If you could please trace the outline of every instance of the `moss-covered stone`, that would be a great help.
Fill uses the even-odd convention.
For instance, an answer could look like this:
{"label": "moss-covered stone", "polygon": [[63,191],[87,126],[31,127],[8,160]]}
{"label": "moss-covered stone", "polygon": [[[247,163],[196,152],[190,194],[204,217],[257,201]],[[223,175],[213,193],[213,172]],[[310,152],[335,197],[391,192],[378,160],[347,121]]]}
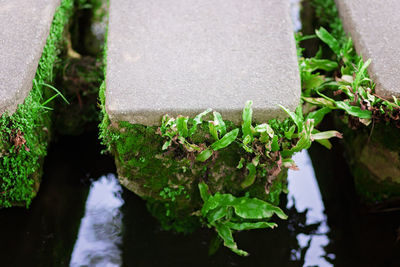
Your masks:
{"label": "moss-covered stone", "polygon": [[[127,122],[112,123],[105,118],[107,133],[105,140],[114,156],[117,167],[119,179],[122,185],[148,201],[148,206],[153,215],[159,219],[164,228],[176,230],[180,232],[187,232],[194,229],[199,220],[192,214],[201,208],[203,203],[198,192],[198,182],[205,181],[208,185],[211,192],[228,193],[238,196],[243,195],[247,192],[251,197],[255,197],[278,205],[280,193],[286,189],[286,183],[287,169],[283,170],[274,181],[267,195],[265,187],[267,183],[267,172],[263,169],[258,169],[255,183],[244,190],[241,185],[247,174],[247,169],[237,169],[238,163],[243,155],[243,150],[238,144],[234,143],[227,147],[216,152],[213,158],[203,162],[195,161],[195,158],[181,147],[177,147],[163,151],[161,146],[165,140],[158,133],[158,127],[149,127],[141,125],[134,125]],[[208,127],[204,122],[191,140],[197,143],[208,143],[207,135]],[[181,192],[178,194],[173,193],[173,198],[166,197],[165,192]],[[227,122],[228,131],[235,126],[231,123]]]}
{"label": "moss-covered stone", "polygon": [[354,180],[357,192],[364,201],[371,202],[385,201],[400,196],[400,144],[398,136],[400,136],[400,129],[396,127],[391,123],[378,123],[372,126],[366,127],[361,127],[356,130],[350,128],[341,120],[337,118],[336,123],[343,131],[345,146],[348,161]]}
{"label": "moss-covered stone", "polygon": [[54,17],[42,56],[39,62],[36,75],[33,81],[33,86],[30,93],[23,103],[19,105],[16,111],[12,115],[5,113],[0,116],[0,207],[9,207],[13,205],[24,205],[28,206],[39,189],[42,163],[47,152],[47,145],[50,138],[50,116],[49,107],[44,104],[55,93],[49,85],[53,83],[60,66],[60,58],[65,44],[64,31],[71,15],[74,2],[73,0],[63,0]]}

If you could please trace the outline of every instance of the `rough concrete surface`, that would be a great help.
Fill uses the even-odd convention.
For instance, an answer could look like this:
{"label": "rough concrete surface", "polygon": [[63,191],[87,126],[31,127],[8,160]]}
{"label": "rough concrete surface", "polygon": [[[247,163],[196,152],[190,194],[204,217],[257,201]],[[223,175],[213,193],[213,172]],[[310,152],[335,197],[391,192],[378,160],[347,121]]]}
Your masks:
{"label": "rough concrete surface", "polygon": [[301,91],[293,28],[290,16],[289,0],[148,0],[111,0],[110,5],[107,58],[106,87],[106,109],[112,121],[122,120],[137,124],[152,125],[159,124],[163,115],[194,115],[210,107],[222,113],[224,119],[239,123],[244,105],[247,100],[253,100],[254,117],[256,121],[264,121],[268,119],[285,116],[278,103],[293,110],[299,103]]}
{"label": "rough concrete surface", "polygon": [[351,36],[354,42],[355,47],[358,53],[362,54],[364,60],[371,59],[372,62],[368,70],[371,77],[376,84],[376,91],[378,95],[389,98],[393,95],[400,96],[400,77],[399,73],[400,67],[400,17],[399,13],[400,7],[400,0],[387,0],[383,1],[371,0],[336,0],[340,16],[342,20],[344,28]]}
{"label": "rough concrete surface", "polygon": [[0,115],[6,111],[13,112],[16,110],[18,104],[22,103],[28,94],[32,87],[32,81],[35,75],[38,63],[49,32],[55,10],[60,5],[60,0],[0,0]]}

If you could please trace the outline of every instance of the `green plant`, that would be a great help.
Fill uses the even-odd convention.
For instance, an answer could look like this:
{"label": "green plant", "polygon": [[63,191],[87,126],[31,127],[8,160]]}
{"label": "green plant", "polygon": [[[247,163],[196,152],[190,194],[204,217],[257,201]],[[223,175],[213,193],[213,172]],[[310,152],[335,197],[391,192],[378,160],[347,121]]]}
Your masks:
{"label": "green plant", "polygon": [[274,214],[282,219],[286,219],[287,217],[281,209],[257,198],[251,198],[247,196],[240,197],[236,197],[230,194],[222,194],[217,192],[213,195],[210,194],[208,186],[203,181],[198,185],[201,197],[204,203],[201,209],[201,214],[209,227],[214,227],[218,235],[223,241],[225,246],[229,248],[234,252],[242,256],[247,256],[249,253],[238,248],[236,243],[233,238],[232,231],[234,230],[238,231],[263,228],[273,228],[277,226],[277,224],[268,221]]}
{"label": "green plant", "polygon": [[[396,96],[391,99],[385,99],[375,94],[375,84],[368,76],[367,69],[371,61],[364,62],[361,56],[357,54],[354,48],[352,40],[346,34],[342,26],[334,0],[313,0],[312,2],[318,19],[318,23],[322,26],[316,31],[316,36],[305,36],[297,35],[298,42],[308,38],[318,37],[322,44],[329,48],[331,51],[326,51],[324,56],[321,48],[313,58],[305,58],[301,56],[301,49],[299,49],[300,72],[302,77],[303,91],[303,100],[313,105],[327,107],[333,110],[335,109],[342,110],[350,117],[349,122],[352,128],[361,125],[369,126],[372,121],[377,122],[394,122],[398,125],[400,110],[400,104]],[[317,66],[309,63],[316,60],[323,63]],[[324,27],[330,28],[329,33]]]}
{"label": "green plant", "polygon": [[[336,60],[324,60],[325,63],[320,66],[315,67],[309,64],[313,58],[309,59],[301,58],[300,63],[303,82],[303,90],[302,99],[306,102],[315,106],[328,108],[331,110],[342,110],[348,115],[354,118],[352,122],[354,123],[354,119],[361,124],[368,126],[373,120],[378,121],[398,120],[397,115],[400,111],[399,101],[395,96],[392,101],[387,100],[375,94],[374,90],[375,85],[368,75],[367,69],[372,60],[363,61],[355,52],[351,39],[349,37],[346,42],[342,43],[326,30],[326,29],[322,28],[316,31],[316,36],[331,49]],[[337,70],[338,74],[334,79],[321,74],[315,71],[330,71]],[[331,69],[326,68],[326,64],[332,66],[336,63],[336,67]],[[321,57],[321,53],[317,53],[316,58]]]}
{"label": "green plant", "polygon": [[253,184],[256,178],[257,169],[262,169],[267,171],[269,178],[268,184],[271,184],[273,180],[279,173],[283,167],[296,169],[296,165],[291,158],[293,154],[309,147],[314,139],[329,148],[332,146],[327,139],[334,137],[342,137],[339,133],[335,131],[320,132],[314,128],[314,125],[322,121],[323,117],[330,111],[327,107],[311,112],[304,117],[301,105],[293,112],[281,106],[281,108],[291,117],[281,122],[278,120],[271,120],[267,123],[257,124],[253,126],[252,119],[252,101],[248,101],[243,109],[242,118],[243,120],[241,128],[233,126],[228,132],[226,125],[219,112],[213,112],[213,120],[208,121],[209,137],[207,141],[199,144],[194,141],[193,137],[197,131],[199,124],[203,123],[203,118],[212,111],[209,109],[201,113],[194,118],[179,116],[175,119],[165,115],[162,120],[162,124],[159,130],[160,135],[166,139],[162,147],[163,150],[167,150],[172,146],[182,146],[186,152],[194,154],[195,161],[204,162],[210,159],[213,155],[216,156],[216,151],[223,149],[235,142],[243,149],[243,156],[238,163],[238,170],[245,166],[248,171],[247,177],[242,183],[242,188],[246,188]]}

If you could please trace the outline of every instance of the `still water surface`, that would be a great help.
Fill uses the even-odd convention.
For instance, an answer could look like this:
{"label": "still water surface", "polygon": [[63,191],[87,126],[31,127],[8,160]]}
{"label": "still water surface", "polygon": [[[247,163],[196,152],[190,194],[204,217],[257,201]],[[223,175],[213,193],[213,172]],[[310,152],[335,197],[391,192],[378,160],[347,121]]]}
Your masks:
{"label": "still water surface", "polygon": [[214,256],[208,256],[208,246],[215,233],[209,229],[200,229],[188,236],[163,231],[156,220],[148,213],[144,201],[118,185],[112,158],[100,155],[100,149],[94,136],[66,137],[52,145],[45,163],[43,183],[39,193],[29,209],[15,208],[0,210],[0,246],[1,266],[334,266],[400,266],[400,245],[396,233],[400,226],[400,212],[366,214],[361,210],[351,190],[341,182],[346,176],[345,171],[336,167],[339,159],[332,158],[329,153],[317,147],[310,150],[311,159],[307,152],[299,153],[294,157],[301,171],[289,171],[289,194],[281,199],[281,205],[290,218],[285,221],[278,221],[279,227],[273,230],[256,230],[238,233],[235,237],[240,247],[250,252],[250,256],[246,258],[237,256],[222,246]]}

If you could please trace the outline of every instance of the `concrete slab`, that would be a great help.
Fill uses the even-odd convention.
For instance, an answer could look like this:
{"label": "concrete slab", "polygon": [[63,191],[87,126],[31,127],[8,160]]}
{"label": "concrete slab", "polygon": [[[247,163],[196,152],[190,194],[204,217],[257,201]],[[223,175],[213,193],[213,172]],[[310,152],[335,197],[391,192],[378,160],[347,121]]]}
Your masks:
{"label": "concrete slab", "polygon": [[247,100],[253,100],[254,116],[257,121],[264,121],[268,119],[285,116],[278,103],[293,110],[299,104],[301,91],[293,28],[290,16],[290,5],[289,0],[148,0],[110,0],[110,7],[107,56],[106,109],[112,121],[127,121],[138,124],[151,125],[159,124],[163,115],[194,115],[210,107],[221,112],[224,118],[237,123],[241,123],[241,112]]}
{"label": "concrete slab", "polygon": [[6,111],[14,112],[18,104],[22,103],[32,88],[32,81],[35,75],[38,63],[50,29],[55,10],[60,5],[60,0],[0,0],[0,102],[0,115]]}
{"label": "concrete slab", "polygon": [[362,54],[364,60],[371,59],[372,62],[368,70],[371,77],[376,84],[376,91],[378,95],[389,98],[393,95],[400,96],[400,75],[398,74],[400,67],[400,17],[399,13],[400,7],[400,1],[396,0],[387,0],[383,1],[369,0],[336,0],[340,16],[342,20],[345,31],[350,34],[354,42],[355,47],[358,53]]}

